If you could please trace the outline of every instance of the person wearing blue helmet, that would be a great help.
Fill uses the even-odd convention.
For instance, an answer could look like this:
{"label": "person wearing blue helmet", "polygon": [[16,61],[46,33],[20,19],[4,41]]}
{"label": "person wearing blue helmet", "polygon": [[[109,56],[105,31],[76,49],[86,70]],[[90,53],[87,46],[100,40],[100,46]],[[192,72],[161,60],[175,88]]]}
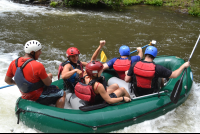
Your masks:
{"label": "person wearing blue helmet", "polygon": [[138,54],[137,56],[130,56],[130,48],[128,46],[124,45],[122,45],[119,49],[120,57],[116,57],[112,59],[106,63],[104,63],[104,67],[103,70],[105,70],[109,68],[110,69],[114,68],[114,69],[117,73],[120,79],[124,80],[125,76],[125,71],[126,71],[130,68],[131,64],[142,59],[143,55],[142,48],[140,47],[137,48]]}
{"label": "person wearing blue helmet", "polygon": [[[185,68],[189,67],[190,63],[189,62],[185,62],[180,68],[172,72],[172,71],[160,65],[154,63],[153,61],[154,59],[157,55],[157,48],[153,46],[148,46],[145,51],[145,58],[143,61],[135,62],[131,65],[130,69],[126,72],[125,80],[126,82],[130,82],[133,84],[132,88],[136,96],[141,96],[153,93],[159,91],[161,84],[161,78],[177,78]],[[163,79],[162,82],[163,84]]]}

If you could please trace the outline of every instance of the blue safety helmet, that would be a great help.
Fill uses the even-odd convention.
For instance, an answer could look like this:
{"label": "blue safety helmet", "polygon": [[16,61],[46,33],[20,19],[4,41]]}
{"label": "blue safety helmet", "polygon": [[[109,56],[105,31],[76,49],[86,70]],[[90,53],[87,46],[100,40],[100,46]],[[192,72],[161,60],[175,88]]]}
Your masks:
{"label": "blue safety helmet", "polygon": [[119,52],[121,56],[125,56],[130,55],[130,48],[128,46],[124,45],[119,48]]}
{"label": "blue safety helmet", "polygon": [[153,46],[148,46],[146,49],[144,54],[149,54],[153,56],[154,57],[158,56],[157,55],[157,48]]}

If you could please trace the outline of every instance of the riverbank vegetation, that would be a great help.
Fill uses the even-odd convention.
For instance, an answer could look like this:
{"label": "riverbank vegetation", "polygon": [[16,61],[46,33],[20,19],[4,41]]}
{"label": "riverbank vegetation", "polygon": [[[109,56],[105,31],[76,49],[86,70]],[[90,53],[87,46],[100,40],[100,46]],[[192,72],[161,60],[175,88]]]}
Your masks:
{"label": "riverbank vegetation", "polygon": [[[50,5],[53,7],[60,6],[60,5],[70,7],[88,7],[92,6],[103,7],[101,6],[107,7],[111,7],[114,9],[119,9],[122,7],[126,6],[130,6],[138,4],[142,4],[158,6],[165,6],[170,7],[175,10],[183,13],[187,13],[194,16],[199,16],[200,18],[200,0],[62,0],[62,2],[59,2],[51,1]],[[44,1],[46,0],[42,0]]]}
{"label": "riverbank vegetation", "polygon": [[120,11],[122,7],[135,5],[140,4],[151,5],[155,6],[159,6],[172,7],[170,8],[180,12],[189,14],[195,16],[199,16],[200,18],[200,0],[49,0],[14,0],[12,1],[17,1],[21,3],[29,1],[29,3],[36,4],[47,4],[53,7],[58,7],[62,6],[69,7],[82,7],[86,8],[91,7],[105,8],[110,7],[114,9],[120,9]]}

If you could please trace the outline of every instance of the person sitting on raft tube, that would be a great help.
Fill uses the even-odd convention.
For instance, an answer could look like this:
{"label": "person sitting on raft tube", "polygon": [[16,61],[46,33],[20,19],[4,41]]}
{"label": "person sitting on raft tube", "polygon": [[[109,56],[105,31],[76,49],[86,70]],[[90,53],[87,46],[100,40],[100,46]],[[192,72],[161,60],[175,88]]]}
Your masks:
{"label": "person sitting on raft tube", "polygon": [[127,92],[125,88],[121,87],[119,88],[118,84],[114,84],[107,87],[100,82],[102,79],[101,74],[103,71],[103,65],[101,62],[97,61],[90,61],[86,66],[86,74],[84,77],[84,83],[80,82],[77,83],[75,87],[75,92],[76,96],[83,100],[88,102],[91,104],[97,104],[101,103],[106,102],[109,104],[117,103],[118,102],[123,101],[127,102],[131,101],[129,93]]}
{"label": "person sitting on raft tube", "polygon": [[[58,79],[60,79],[60,75],[61,75],[65,85],[64,86],[72,93],[74,93],[74,88],[77,82],[81,81],[82,76],[83,78],[83,74],[84,72],[83,67],[87,65],[87,62],[85,62],[79,61],[79,56],[80,52],[77,48],[73,47],[69,47],[66,52],[67,59],[68,60],[60,64],[58,72]],[[100,41],[100,45],[99,46],[95,52],[92,57],[92,59],[96,59],[97,57],[97,53],[99,53],[98,51],[105,45],[105,41]]]}
{"label": "person sitting on raft tube", "polygon": [[104,63],[104,69],[102,70],[105,70],[109,68],[110,69],[114,68],[114,69],[117,73],[120,79],[124,80],[125,76],[125,71],[127,71],[130,67],[132,63],[140,60],[144,57],[143,56],[142,48],[140,47],[137,48],[138,54],[137,56],[130,56],[130,48],[128,46],[124,45],[119,48],[120,57],[116,57],[112,59],[106,63]]}
{"label": "person sitting on raft tube", "polygon": [[[46,105],[50,105],[52,104],[59,108],[64,108],[65,103],[65,99],[66,93],[62,90],[58,89],[55,85],[51,85],[52,81],[52,77],[53,77],[51,73],[47,74],[44,67],[42,63],[36,61],[42,53],[41,50],[42,47],[40,42],[36,40],[31,40],[27,42],[26,43],[24,47],[25,55],[16,59],[11,62],[7,71],[7,73],[5,77],[5,82],[10,85],[14,85],[13,84],[17,85],[22,95],[22,98],[28,100],[35,101],[38,103]],[[14,76],[14,80],[12,79]]]}
{"label": "person sitting on raft tube", "polygon": [[[160,65],[154,63],[153,61],[157,54],[157,48],[153,46],[148,46],[145,51],[145,57],[144,61],[141,61],[135,62],[131,65],[130,69],[126,72],[127,74],[125,77],[125,81],[127,82],[132,82],[134,86],[134,92],[136,96],[141,96],[154,93],[155,92],[157,92],[160,87],[158,85],[158,78],[176,78],[181,74],[184,69],[184,68],[188,68],[190,64],[190,62],[185,62],[181,67],[176,70],[172,72],[172,71]],[[133,77],[132,81],[131,81],[131,77]]]}

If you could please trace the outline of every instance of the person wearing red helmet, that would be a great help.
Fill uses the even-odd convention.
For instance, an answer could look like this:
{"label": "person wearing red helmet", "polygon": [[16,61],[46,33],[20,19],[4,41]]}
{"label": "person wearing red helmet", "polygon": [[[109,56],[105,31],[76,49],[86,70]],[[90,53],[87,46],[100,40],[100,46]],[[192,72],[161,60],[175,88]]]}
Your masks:
{"label": "person wearing red helmet", "polygon": [[[77,48],[73,47],[71,47],[67,49],[66,53],[67,59],[68,57],[67,61],[64,62],[60,64],[58,74],[58,78],[59,80],[61,74],[63,81],[64,79],[65,87],[70,90],[71,93],[74,93],[74,88],[77,82],[81,80],[79,79],[83,77],[84,70],[83,72],[83,67],[87,65],[87,62],[85,62],[79,61],[79,56],[80,52]],[[96,51],[94,53],[91,59],[91,60],[96,59],[99,52],[101,48],[105,45],[105,41],[100,41],[100,44]]]}
{"label": "person wearing red helmet", "polygon": [[88,102],[91,104],[96,104],[103,103],[104,101],[110,104],[116,103],[122,101],[128,102],[131,101],[129,93],[127,92],[125,88],[121,87],[119,88],[118,84],[114,84],[107,87],[106,86],[102,84],[101,80],[102,80],[101,74],[103,71],[103,64],[98,61],[90,61],[86,66],[86,71],[87,75],[84,76],[84,83],[80,82],[76,84],[75,88],[75,92],[76,96],[83,100]]}

